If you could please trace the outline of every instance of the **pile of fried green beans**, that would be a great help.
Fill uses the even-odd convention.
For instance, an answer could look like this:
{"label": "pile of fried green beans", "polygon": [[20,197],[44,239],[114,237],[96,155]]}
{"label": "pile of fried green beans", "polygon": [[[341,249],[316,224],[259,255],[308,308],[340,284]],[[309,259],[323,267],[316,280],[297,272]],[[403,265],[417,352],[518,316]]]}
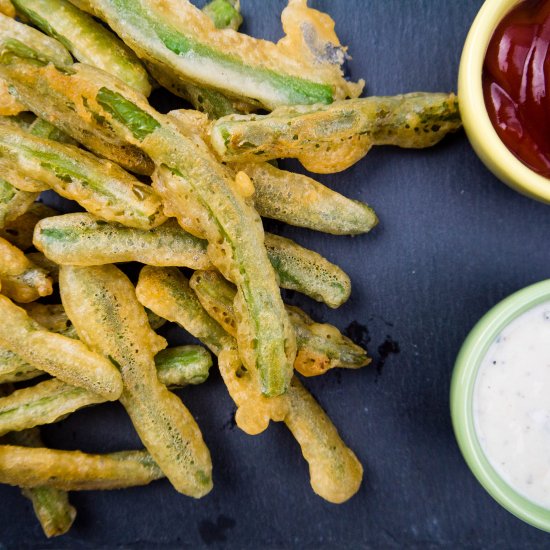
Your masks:
{"label": "pile of fried green beans", "polygon": [[[461,126],[454,94],[417,93],[388,97],[359,98],[364,83],[345,80],[342,67],[346,55],[328,15],[307,7],[307,0],[290,0],[281,17],[285,36],[277,44],[253,38],[237,31],[242,21],[238,0],[213,0],[201,11],[186,0],[1,0],[0,11],[0,315],[0,482],[22,487],[47,537],[66,534],[77,515],[67,491],[109,489],[143,485],[166,476],[177,492],[198,499],[212,490],[212,461],[198,424],[173,388],[204,383],[215,355],[223,381],[237,408],[236,424],[249,435],[265,431],[271,421],[284,422],[298,443],[309,466],[311,489],[328,502],[343,503],[360,490],[363,466],[299,378],[320,375],[332,368],[358,369],[369,364],[368,353],[333,326],[316,322],[300,309],[283,303],[280,288],[292,290],[337,309],[351,294],[351,281],[342,269],[319,254],[281,236],[264,232],[262,218],[336,235],[360,235],[373,229],[379,221],[370,205],[346,197],[306,175],[279,169],[275,159],[295,157],[311,172],[339,172],[361,159],[373,145],[429,147]],[[144,449],[99,455],[45,448],[38,426],[60,421],[80,408],[117,400],[122,404],[142,442]],[[180,109],[161,115],[146,99],[159,86],[182,98]],[[157,332],[169,320],[204,344],[173,347]],[[40,202],[43,191],[55,192],[85,211],[58,213]],[[125,273],[128,262],[143,264],[136,283]]]}

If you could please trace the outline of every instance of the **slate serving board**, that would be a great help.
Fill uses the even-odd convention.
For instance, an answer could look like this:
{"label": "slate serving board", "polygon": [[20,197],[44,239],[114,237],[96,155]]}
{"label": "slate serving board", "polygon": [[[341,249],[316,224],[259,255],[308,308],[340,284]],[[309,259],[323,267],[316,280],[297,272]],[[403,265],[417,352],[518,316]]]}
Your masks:
{"label": "slate serving board", "polygon": [[[198,502],[177,494],[165,480],[133,490],[71,494],[79,515],[69,535],[50,541],[45,540],[28,503],[16,488],[0,486],[0,548],[387,548],[547,548],[550,536],[524,524],[497,505],[473,478],[460,454],[453,435],[449,413],[449,384],[455,355],[467,333],[484,312],[511,292],[550,276],[550,208],[518,195],[496,180],[478,160],[461,131],[432,149],[419,151],[379,148],[346,172],[317,179],[349,196],[371,203],[382,221],[372,234],[353,238],[327,236],[274,223],[267,226],[325,255],[350,273],[354,286],[351,301],[335,312],[297,295],[286,295],[316,318],[339,326],[370,349],[375,364],[361,371],[334,372],[306,382],[365,466],[365,480],[358,495],[341,507],[325,503],[310,490],[306,465],[295,442],[282,425],[272,425],[266,433],[251,438],[233,426],[233,406],[216,372],[205,385],[179,392],[200,425],[213,457],[215,490]],[[474,0],[311,0],[310,4],[333,15],[339,36],[353,57],[348,68],[353,79],[366,78],[368,94],[455,90],[461,47],[481,1]],[[114,404],[80,411],[62,423],[43,429],[45,441],[52,447],[98,452],[140,447],[122,408]],[[281,36],[279,16],[284,0],[242,0],[246,33],[275,40]],[[166,332],[172,344],[193,340],[171,327]],[[162,95],[153,99],[158,107],[167,111],[169,101]]]}

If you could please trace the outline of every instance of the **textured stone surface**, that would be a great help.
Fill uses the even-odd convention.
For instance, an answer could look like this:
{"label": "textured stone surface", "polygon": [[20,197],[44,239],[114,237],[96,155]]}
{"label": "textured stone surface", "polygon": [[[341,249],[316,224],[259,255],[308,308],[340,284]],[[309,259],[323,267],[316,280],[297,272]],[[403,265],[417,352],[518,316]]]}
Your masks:
{"label": "textured stone surface", "polygon": [[[358,495],[342,506],[329,505],[311,493],[307,468],[292,437],[278,424],[259,437],[247,437],[232,424],[233,406],[217,374],[206,385],[180,392],[201,426],[214,460],[214,492],[198,502],[176,494],[165,481],[143,488],[105,493],[94,492],[71,495],[79,514],[70,535],[46,542],[28,504],[16,488],[0,487],[0,548],[364,548],[541,548],[548,545],[548,537],[513,517],[494,502],[471,475],[456,446],[449,414],[449,384],[455,356],[466,334],[487,309],[515,290],[549,276],[550,209],[511,191],[486,171],[469,146],[462,132],[432,149],[418,152],[380,147],[346,172],[318,179],[347,195],[372,203],[382,222],[372,234],[355,238],[327,236],[270,223],[268,227],[324,254],[350,273],[354,286],[351,301],[335,312],[294,294],[289,299],[319,319],[334,323],[367,343],[376,365],[358,372],[334,372],[306,382],[365,466],[365,481]],[[310,4],[332,14],[342,42],[349,45],[351,77],[367,79],[367,94],[392,94],[419,90],[448,91],[455,89],[460,53],[468,28],[482,2],[471,0],[310,0]],[[60,424],[43,429],[49,446],[102,452],[138,446],[138,441],[121,408],[117,404],[81,411]],[[242,0],[247,33],[276,40],[281,34],[278,15],[285,3],[281,0]],[[190,341],[172,328],[168,332],[172,342]]]}

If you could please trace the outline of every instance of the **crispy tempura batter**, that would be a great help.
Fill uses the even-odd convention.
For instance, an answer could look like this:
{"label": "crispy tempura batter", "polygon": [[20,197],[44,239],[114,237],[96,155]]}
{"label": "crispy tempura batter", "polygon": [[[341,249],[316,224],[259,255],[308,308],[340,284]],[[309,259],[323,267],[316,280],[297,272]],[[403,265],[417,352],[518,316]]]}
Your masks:
{"label": "crispy tempura batter", "polygon": [[17,306],[4,296],[0,296],[0,314],[3,321],[0,325],[0,345],[16,353],[30,364],[74,386],[85,388],[91,392],[97,394],[107,400],[117,400],[122,392],[122,381],[119,373],[113,363],[88,349],[83,343],[59,334],[48,331],[38,323],[28,316],[25,310]]}
{"label": "crispy tempura batter", "polygon": [[183,275],[176,268],[163,268],[145,267],[140,274],[137,290],[139,300],[158,314],[178,323],[217,354],[220,371],[229,392],[237,406],[236,421],[240,428],[251,434],[259,433],[267,428],[270,420],[284,421],[301,446],[304,457],[309,463],[312,488],[317,494],[330,502],[343,502],[355,494],[361,484],[363,469],[353,452],[342,441],[327,415],[294,376],[286,395],[268,398],[260,394],[257,378],[254,373],[244,368],[236,350],[236,342],[204,309]]}
{"label": "crispy tempura batter", "polygon": [[320,173],[331,173],[344,170],[365,156],[373,145],[394,145],[411,148],[429,147],[441,140],[447,133],[457,130],[462,125],[455,94],[431,93],[413,93],[388,97],[375,97],[338,101],[330,105],[290,106],[280,107],[268,115],[230,115],[214,122],[211,131],[211,144],[223,161],[255,163],[278,158],[296,158],[310,171]]}
{"label": "crispy tempura batter", "polygon": [[364,83],[350,83],[344,79],[341,66],[345,58],[345,51],[334,32],[334,23],[329,16],[308,7],[306,0],[291,0],[281,16],[285,37],[276,44],[265,40],[257,39],[230,29],[217,29],[209,17],[186,0],[95,0],[90,3],[94,13],[106,21],[139,56],[155,67],[156,73],[165,73],[181,80],[183,86],[189,82],[214,88],[247,101],[254,99],[269,109],[286,104],[329,103],[336,99],[359,96]]}
{"label": "crispy tempura batter", "polygon": [[36,266],[17,248],[4,239],[0,237],[0,280],[2,284],[1,292],[7,296],[18,302],[24,303],[33,301],[42,296],[46,296],[52,294],[52,280],[48,277],[47,272]]}
{"label": "crispy tempura batter", "polygon": [[36,190],[26,186],[24,182],[38,182],[38,190],[52,188],[60,195],[77,202],[89,211],[104,219],[133,227],[147,229],[157,226],[166,220],[162,210],[161,200],[149,185],[144,184],[114,163],[99,158],[74,146],[57,142],[32,135],[30,133],[0,121],[0,167],[8,180],[14,185],[25,190]]}
{"label": "crispy tempura batter", "polygon": [[[317,376],[335,367],[356,369],[370,364],[370,359],[362,348],[341,334],[337,328],[331,325],[316,323],[304,312],[297,307],[286,306],[297,340],[297,355],[293,367],[304,376]],[[190,284],[206,311],[231,335],[235,336],[235,320],[233,306],[235,288],[218,273],[211,271],[195,271],[190,280]]]}
{"label": "crispy tempura batter", "polygon": [[31,448],[12,445],[0,445],[0,482],[23,487],[52,487],[70,491],[116,489],[147,484],[165,476],[150,455],[144,451],[124,451],[102,455],[83,453],[79,451],[64,451],[42,448]]}
{"label": "crispy tempura batter", "polygon": [[62,267],[60,273],[60,290],[64,306],[81,339],[99,352],[113,359],[119,366],[124,385],[120,400],[128,413],[141,439],[176,489],[184,494],[198,498],[208,493],[212,487],[210,454],[203,440],[201,432],[191,414],[177,396],[167,390],[158,380],[154,360],[155,354],[166,346],[166,341],[151,330],[144,310],[137,300],[134,287],[125,275],[113,265],[97,267]]}

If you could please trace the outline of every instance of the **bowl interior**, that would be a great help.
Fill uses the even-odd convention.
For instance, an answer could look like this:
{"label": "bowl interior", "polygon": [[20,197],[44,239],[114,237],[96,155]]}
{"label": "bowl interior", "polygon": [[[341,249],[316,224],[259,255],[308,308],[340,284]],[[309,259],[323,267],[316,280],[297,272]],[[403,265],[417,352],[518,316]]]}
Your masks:
{"label": "bowl interior", "polygon": [[473,405],[474,387],[480,365],[490,346],[501,331],[513,320],[526,311],[550,299],[550,279],[522,289],[510,296],[491,309],[476,325],[466,339],[457,358],[452,378],[450,402],[453,426],[460,449],[468,465],[477,479],[493,498],[509,511],[521,519],[543,530],[550,532],[550,510],[533,503],[512,489],[497,473],[486,458],[477,437],[474,424]]}
{"label": "bowl interior", "polygon": [[488,45],[495,30],[502,19],[520,0],[486,0],[476,17],[466,39],[459,67],[458,88],[461,115],[466,133],[475,151],[487,167],[500,179],[519,192],[543,202],[550,203],[550,180],[534,172],[511,153],[498,136],[488,116],[482,89],[482,69]]}

